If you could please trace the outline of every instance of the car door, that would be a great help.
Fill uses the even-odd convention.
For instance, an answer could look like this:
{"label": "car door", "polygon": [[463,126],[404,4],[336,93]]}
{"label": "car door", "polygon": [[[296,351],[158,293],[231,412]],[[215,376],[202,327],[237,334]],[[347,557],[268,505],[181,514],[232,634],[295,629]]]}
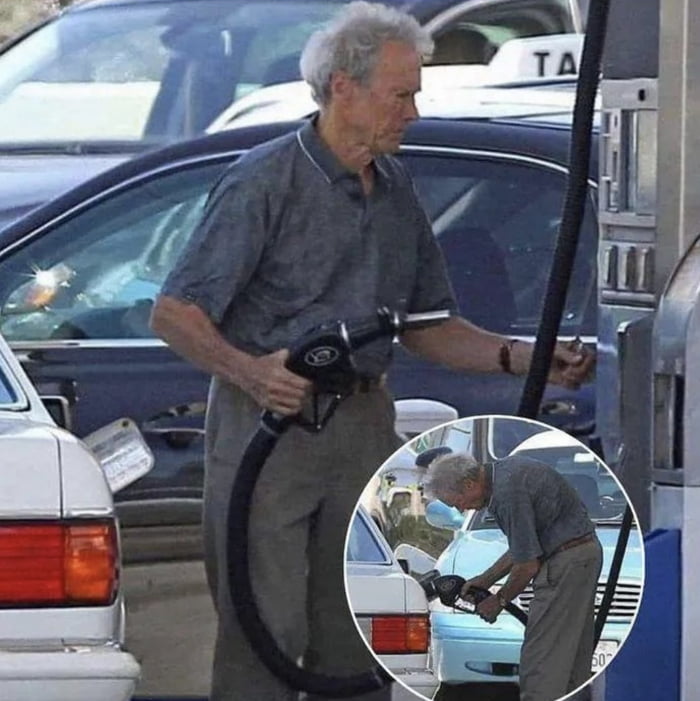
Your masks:
{"label": "car door", "polygon": [[[125,562],[196,557],[200,551],[199,527],[202,489],[203,417],[208,378],[169,350],[149,329],[148,320],[156,294],[199,218],[210,188],[234,157],[231,153],[186,161],[142,174],[48,223],[0,254],[0,328],[57,419],[81,437],[123,416],[132,418],[143,432],[155,456],[155,469],[115,495],[123,528]],[[148,537],[132,537],[151,526]]]}
{"label": "car door", "polygon": [[[533,341],[537,331],[564,200],[566,168],[550,161],[512,153],[449,147],[407,146],[402,155],[414,178],[418,194],[430,218],[444,257],[462,315],[483,328],[511,337]],[[397,397],[429,397],[456,407],[461,416],[484,414],[510,414],[516,411],[524,380],[511,376],[468,373],[459,377],[443,368],[423,362],[399,349],[390,373],[390,384]],[[596,237],[597,229],[593,197],[587,203],[576,260],[559,335],[593,340],[595,332]],[[591,385],[576,392],[548,386],[539,418],[556,426],[583,434],[592,429],[594,403]]]}

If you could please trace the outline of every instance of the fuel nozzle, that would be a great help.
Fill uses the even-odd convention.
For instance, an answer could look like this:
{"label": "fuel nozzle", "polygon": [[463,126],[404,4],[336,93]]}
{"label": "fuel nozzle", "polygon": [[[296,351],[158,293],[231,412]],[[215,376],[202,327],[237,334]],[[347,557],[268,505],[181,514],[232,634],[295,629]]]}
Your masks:
{"label": "fuel nozzle", "polygon": [[350,347],[356,349],[381,337],[390,336],[394,337],[403,331],[409,329],[422,328],[443,322],[450,318],[451,314],[450,310],[441,310],[409,314],[402,314],[384,307],[380,307],[375,316],[343,323]]}
{"label": "fuel nozzle", "polygon": [[[313,419],[309,422],[297,421],[318,431],[327,423],[339,400],[350,393],[357,377],[353,355],[354,351],[380,338],[393,337],[405,329],[421,327],[444,321],[450,316],[450,311],[441,311],[404,315],[382,306],[371,316],[351,320],[330,322],[310,330],[291,346],[286,366],[290,371],[312,381],[314,385]],[[331,400],[327,402],[328,408],[319,413],[319,395],[331,396]]]}

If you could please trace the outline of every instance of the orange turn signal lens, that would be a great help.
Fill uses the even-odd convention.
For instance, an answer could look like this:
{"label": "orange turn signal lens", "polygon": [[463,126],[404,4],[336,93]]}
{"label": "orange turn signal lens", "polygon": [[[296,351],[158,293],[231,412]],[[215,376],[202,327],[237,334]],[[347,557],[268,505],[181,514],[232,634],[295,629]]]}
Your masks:
{"label": "orange turn signal lens", "polygon": [[118,580],[118,550],[115,522],[104,522],[41,523],[31,522],[0,524],[0,606],[5,608],[26,606],[109,605],[116,595]]}
{"label": "orange turn signal lens", "polygon": [[429,645],[429,636],[430,628],[428,616],[423,614],[416,615],[394,616],[376,616],[372,618],[371,639],[372,649],[379,654],[392,654],[423,653],[427,652]]}

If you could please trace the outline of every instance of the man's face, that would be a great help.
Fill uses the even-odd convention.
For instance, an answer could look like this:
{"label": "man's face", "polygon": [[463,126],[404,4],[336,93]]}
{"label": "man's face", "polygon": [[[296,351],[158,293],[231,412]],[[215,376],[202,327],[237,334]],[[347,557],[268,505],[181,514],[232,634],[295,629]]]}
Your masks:
{"label": "man's face", "polygon": [[405,129],[418,115],[415,104],[415,96],[421,85],[421,57],[411,46],[400,42],[388,41],[382,46],[377,63],[367,84],[348,79],[343,106],[346,121],[354,133],[354,138],[374,156],[398,151]]}
{"label": "man's face", "polygon": [[466,479],[462,486],[461,490],[448,496],[442,500],[450,506],[454,506],[459,510],[463,512],[472,509],[482,509],[488,504],[488,498],[485,479],[482,475],[479,479],[475,480]]}

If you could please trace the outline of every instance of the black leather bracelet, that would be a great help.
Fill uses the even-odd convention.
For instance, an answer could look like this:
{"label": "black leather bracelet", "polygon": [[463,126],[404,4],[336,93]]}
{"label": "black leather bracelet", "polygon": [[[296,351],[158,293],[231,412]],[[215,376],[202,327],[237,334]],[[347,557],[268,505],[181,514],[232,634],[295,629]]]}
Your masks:
{"label": "black leather bracelet", "polygon": [[511,352],[514,344],[518,342],[518,339],[510,339],[502,343],[499,350],[499,364],[504,373],[511,374],[515,374],[511,365]]}

